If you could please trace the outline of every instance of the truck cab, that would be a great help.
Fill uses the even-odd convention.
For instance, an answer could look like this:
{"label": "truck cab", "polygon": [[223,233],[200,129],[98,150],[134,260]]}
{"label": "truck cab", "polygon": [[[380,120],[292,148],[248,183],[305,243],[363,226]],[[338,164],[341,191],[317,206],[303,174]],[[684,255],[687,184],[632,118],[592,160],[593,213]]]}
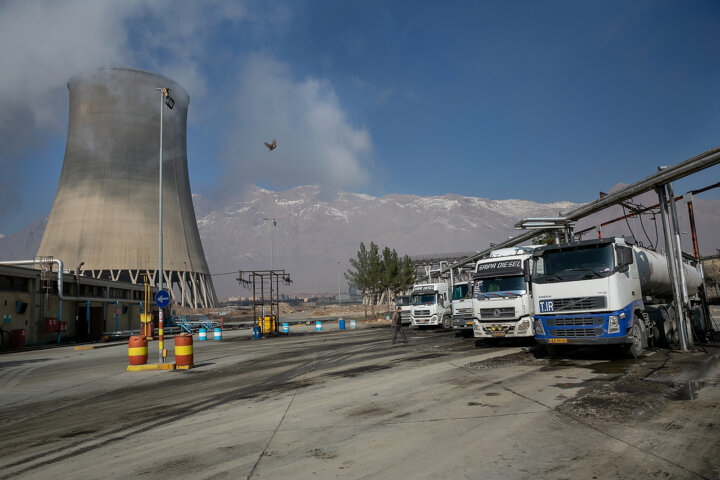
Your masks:
{"label": "truck cab", "polygon": [[411,319],[412,326],[424,327],[427,326],[441,326],[445,328],[451,328],[452,324],[452,313],[449,286],[447,282],[439,282],[435,283],[419,284],[414,285],[411,297],[411,304],[412,308]]}
{"label": "truck cab", "polygon": [[453,328],[461,331],[463,337],[471,337],[473,330],[473,314],[472,290],[470,282],[456,282],[453,287],[452,302],[452,314]]}
{"label": "truck cab", "polygon": [[489,257],[478,261],[473,278],[472,317],[473,315],[473,337],[486,339],[508,337],[533,337],[533,306],[530,281],[528,275],[534,246],[520,246],[492,251]]}
{"label": "truck cab", "polygon": [[412,310],[411,301],[411,295],[401,295],[396,297],[395,302],[396,307],[401,307],[400,315],[402,324],[411,324],[411,314]]}

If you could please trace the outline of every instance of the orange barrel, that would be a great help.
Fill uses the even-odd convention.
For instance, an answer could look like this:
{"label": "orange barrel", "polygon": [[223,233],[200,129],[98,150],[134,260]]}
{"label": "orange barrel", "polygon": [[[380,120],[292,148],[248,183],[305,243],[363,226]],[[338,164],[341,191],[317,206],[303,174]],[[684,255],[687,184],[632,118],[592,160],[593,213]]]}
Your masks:
{"label": "orange barrel", "polygon": [[175,335],[175,362],[177,366],[193,366],[193,344],[192,335],[187,334]]}
{"label": "orange barrel", "polygon": [[147,363],[148,355],[148,343],[146,337],[141,335],[131,336],[129,340],[128,349],[129,365],[142,365]]}

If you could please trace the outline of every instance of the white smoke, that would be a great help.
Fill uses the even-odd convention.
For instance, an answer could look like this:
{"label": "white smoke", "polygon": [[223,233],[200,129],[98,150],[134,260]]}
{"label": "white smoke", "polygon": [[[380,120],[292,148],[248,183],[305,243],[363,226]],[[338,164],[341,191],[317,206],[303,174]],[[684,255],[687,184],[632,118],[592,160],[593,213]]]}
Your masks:
{"label": "white smoke", "polygon": [[[60,142],[67,128],[68,94],[66,86],[71,76],[106,66],[122,66],[145,69],[166,75],[184,86],[198,100],[207,90],[207,81],[200,65],[206,54],[215,27],[221,22],[238,22],[252,19],[243,2],[171,0],[92,0],[32,0],[8,0],[0,3],[0,57],[3,63],[0,73],[0,208],[0,227],[6,229],[9,216],[14,215],[43,196],[20,194],[21,187],[29,182],[31,170],[48,173],[38,156],[47,142]],[[44,206],[34,215],[44,215],[51,209],[49,204]],[[50,164],[60,166],[63,158],[53,158]],[[42,198],[51,203],[51,191]]]}

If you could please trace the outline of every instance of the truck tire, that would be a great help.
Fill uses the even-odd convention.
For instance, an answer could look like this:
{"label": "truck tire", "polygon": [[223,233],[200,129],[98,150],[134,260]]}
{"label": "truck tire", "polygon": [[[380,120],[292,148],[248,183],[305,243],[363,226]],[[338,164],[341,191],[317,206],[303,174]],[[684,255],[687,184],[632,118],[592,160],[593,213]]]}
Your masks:
{"label": "truck tire", "polygon": [[625,346],[625,351],[627,355],[631,355],[636,359],[641,356],[645,345],[644,332],[639,319],[635,316],[633,319],[633,323],[630,329],[629,333],[632,338],[632,343]]}
{"label": "truck tire", "polygon": [[445,315],[442,319],[442,328],[447,329],[453,328],[452,327],[452,320],[450,316]]}

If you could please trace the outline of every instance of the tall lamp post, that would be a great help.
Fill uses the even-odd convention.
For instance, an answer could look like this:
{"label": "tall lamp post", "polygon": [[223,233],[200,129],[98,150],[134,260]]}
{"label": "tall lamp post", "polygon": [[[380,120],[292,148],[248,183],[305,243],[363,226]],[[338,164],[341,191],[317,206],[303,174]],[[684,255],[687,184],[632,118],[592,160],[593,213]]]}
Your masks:
{"label": "tall lamp post", "polygon": [[341,292],[340,271],[340,260],[337,260],[337,271],[338,291],[338,295],[339,315],[339,319],[342,319],[341,300]]}
{"label": "tall lamp post", "polygon": [[[159,157],[159,203],[158,266],[158,291],[163,291],[163,235],[162,224],[163,202],[163,121],[164,107],[166,106],[171,110],[175,104],[174,100],[170,95],[170,88],[155,88],[160,91],[160,134]],[[163,361],[164,340],[163,337],[163,310],[161,307],[159,310],[159,362]]]}

